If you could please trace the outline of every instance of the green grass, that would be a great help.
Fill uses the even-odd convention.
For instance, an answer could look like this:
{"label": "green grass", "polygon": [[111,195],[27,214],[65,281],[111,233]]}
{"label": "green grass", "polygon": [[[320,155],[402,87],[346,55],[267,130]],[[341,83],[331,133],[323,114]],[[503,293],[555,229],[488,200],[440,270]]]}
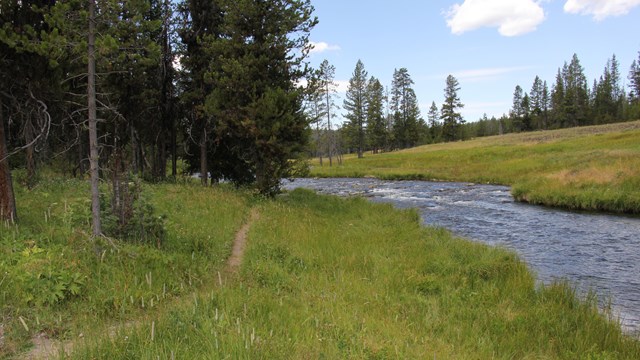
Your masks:
{"label": "green grass", "polygon": [[463,142],[429,145],[402,151],[366,156],[362,159],[346,155],[342,166],[320,167],[317,161],[312,162],[311,176],[323,177],[356,177],[373,176],[384,179],[408,179],[458,181],[512,185],[512,193],[517,200],[572,209],[604,211],[640,214],[640,121],[627,123],[489,137]]}
{"label": "green grass", "polygon": [[0,224],[0,330],[4,336],[0,349],[0,358],[29,348],[32,336],[43,333],[55,339],[70,339],[92,331],[102,332],[109,323],[127,322],[172,303],[174,299],[214,283],[216,278],[213,274],[220,270],[229,254],[235,233],[248,215],[248,196],[233,190],[221,188],[204,188],[188,185],[143,185],[143,193],[155,207],[157,215],[167,215],[166,224],[167,235],[161,248],[117,239],[91,239],[89,222],[90,216],[89,190],[87,182],[55,178],[50,180],[44,179],[32,192],[16,185],[19,225]]}
{"label": "green grass", "polygon": [[443,229],[421,227],[417,211],[397,211],[387,204],[372,204],[361,198],[343,199],[316,195],[306,190],[296,190],[275,201],[259,203],[260,218],[251,227],[247,252],[238,278],[221,288],[203,289],[186,302],[150,317],[132,329],[123,329],[110,339],[86,337],[73,354],[73,358],[116,359],[197,359],[235,358],[240,359],[432,359],[640,359],[640,342],[622,334],[619,326],[598,313],[594,296],[579,301],[570,286],[560,283],[539,289],[527,268],[512,252],[456,238]]}

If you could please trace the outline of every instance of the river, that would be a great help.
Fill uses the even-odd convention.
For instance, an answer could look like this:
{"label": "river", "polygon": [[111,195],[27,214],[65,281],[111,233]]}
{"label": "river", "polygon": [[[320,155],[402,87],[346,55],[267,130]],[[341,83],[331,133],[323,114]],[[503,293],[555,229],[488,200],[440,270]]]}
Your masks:
{"label": "river", "polygon": [[508,187],[462,183],[411,181],[385,181],[374,179],[299,179],[284,183],[284,189],[291,189],[299,187],[313,189],[321,193],[345,196],[365,196],[376,202],[389,202],[400,208],[418,208],[425,225],[445,227],[456,234],[474,240],[515,250],[528,264],[544,284],[558,279],[566,279],[576,286],[581,295],[592,289],[603,299],[611,299],[613,311],[619,318],[624,329],[631,333],[640,334],[640,218],[601,214],[573,212],[515,202]]}

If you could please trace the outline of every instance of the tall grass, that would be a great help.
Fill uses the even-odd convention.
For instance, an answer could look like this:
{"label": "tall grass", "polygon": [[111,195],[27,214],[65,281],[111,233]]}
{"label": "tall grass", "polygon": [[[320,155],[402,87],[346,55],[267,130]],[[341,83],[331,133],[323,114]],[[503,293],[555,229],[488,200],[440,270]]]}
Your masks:
{"label": "tall grass", "polygon": [[157,216],[166,215],[166,236],[161,247],[113,239],[91,239],[89,230],[90,208],[88,184],[82,181],[53,178],[42,180],[36,189],[29,191],[17,185],[17,201],[20,221],[16,224],[0,224],[0,322],[3,326],[4,338],[0,347],[0,358],[25,350],[30,346],[32,337],[40,334],[55,339],[74,339],[93,328],[102,333],[109,322],[125,322],[170,303],[170,300],[215,282],[211,275],[221,268],[230,251],[235,232],[243,222],[248,210],[248,197],[239,192],[222,188],[204,188],[187,185],[164,185],[144,186],[143,191],[152,202]]}
{"label": "tall grass", "polygon": [[345,358],[368,359],[640,359],[640,343],[622,334],[619,326],[598,313],[594,297],[578,300],[574,291],[566,283],[539,288],[524,264],[511,252],[456,238],[443,229],[421,227],[418,214],[413,210],[399,211],[386,204],[373,204],[361,199],[343,199],[319,196],[304,190],[297,190],[275,201],[260,204],[260,219],[250,229],[248,248],[239,277],[224,287],[201,292],[189,303],[161,313],[132,329],[122,331],[109,339],[86,339],[83,347],[76,349],[72,358],[201,359],[340,359]]}
{"label": "tall grass", "polygon": [[459,181],[511,185],[513,195],[518,200],[573,209],[609,211],[623,213],[640,213],[640,121],[630,123],[497,136],[462,142],[424,146],[408,150],[367,156],[362,159],[346,155],[342,166],[321,166],[316,162],[312,163],[311,176],[332,177],[356,177],[373,176],[385,179],[409,179]]}

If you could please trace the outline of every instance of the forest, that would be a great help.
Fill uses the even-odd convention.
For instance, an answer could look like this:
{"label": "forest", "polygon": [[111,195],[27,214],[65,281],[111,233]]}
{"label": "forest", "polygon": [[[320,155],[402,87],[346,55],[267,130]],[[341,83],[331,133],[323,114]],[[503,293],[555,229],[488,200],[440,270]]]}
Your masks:
{"label": "forest", "polygon": [[199,172],[204,185],[224,178],[238,185],[253,184],[260,193],[270,196],[277,192],[281,178],[290,176],[300,167],[297,161],[304,153],[308,137],[308,122],[302,111],[303,88],[296,84],[310,72],[305,62],[310,46],[308,39],[311,30],[317,22],[310,1],[184,1],[176,3],[169,1],[2,1],[0,7],[0,198],[2,219],[17,220],[11,172],[23,168],[24,175],[17,179],[32,188],[38,182],[39,168],[54,168],[67,176],[91,178],[95,234],[101,233],[99,224],[100,198],[98,187],[100,179],[111,182],[113,211],[122,217],[131,194],[127,186],[134,177],[150,181],[160,181],[178,176],[180,172]]}
{"label": "forest", "polygon": [[577,54],[560,68],[552,85],[536,76],[528,93],[519,85],[514,89],[512,110],[501,117],[466,121],[461,114],[460,84],[454,76],[447,77],[441,106],[433,101],[425,117],[421,113],[408,69],[395,68],[390,88],[368,74],[362,61],[358,60],[342,105],[338,103],[335,67],[326,60],[315,70],[308,63],[311,30],[318,22],[311,1],[168,1],[64,1],[43,0],[39,1],[2,1],[0,11],[0,198],[2,219],[18,219],[12,187],[14,179],[31,188],[37,184],[40,169],[53,168],[66,176],[92,179],[92,206],[95,223],[99,222],[100,200],[99,181],[111,183],[111,211],[124,219],[128,203],[135,197],[128,185],[134,178],[156,182],[198,172],[204,185],[223,180],[242,186],[248,185],[269,196],[278,193],[281,179],[306,174],[308,156],[340,162],[344,153],[386,152],[431,143],[463,140],[483,136],[626,121],[640,117],[640,59],[634,60],[628,74],[629,92],[622,86],[622,72],[615,55],[606,62],[602,76],[589,85]]}

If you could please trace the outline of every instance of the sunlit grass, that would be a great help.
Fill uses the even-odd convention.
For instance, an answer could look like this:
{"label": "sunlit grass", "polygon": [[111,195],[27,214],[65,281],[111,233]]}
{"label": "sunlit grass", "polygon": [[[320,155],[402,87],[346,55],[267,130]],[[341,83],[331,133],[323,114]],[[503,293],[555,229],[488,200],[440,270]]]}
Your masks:
{"label": "sunlit grass", "polygon": [[130,321],[149,311],[155,311],[176,298],[218,281],[214,274],[220,270],[229,254],[235,233],[245,219],[249,207],[247,197],[236,190],[185,185],[144,185],[143,192],[155,207],[157,216],[166,216],[167,235],[160,247],[113,239],[91,239],[90,234],[90,208],[88,183],[82,181],[54,178],[42,180],[34,190],[29,191],[20,186],[16,186],[19,221],[17,225],[0,224],[0,322],[3,326],[4,340],[0,350],[0,358],[29,347],[32,336],[39,334],[55,339],[77,339],[80,333],[89,334],[92,330],[104,332],[109,323]]}
{"label": "sunlit grass", "polygon": [[421,227],[418,214],[413,210],[399,211],[386,204],[372,204],[363,199],[343,199],[319,196],[304,190],[297,190],[276,201],[259,204],[260,218],[251,228],[248,249],[239,278],[223,287],[199,293],[190,303],[168,310],[109,339],[86,339],[72,357],[80,359],[233,358],[260,359],[433,359],[634,359],[640,357],[640,343],[622,334],[619,326],[598,313],[594,297],[579,301],[569,285],[557,284],[538,289],[531,273],[512,252],[456,238],[443,229]]}
{"label": "sunlit grass", "polygon": [[395,152],[374,155],[370,154],[359,160],[354,156],[345,156],[343,165],[330,167],[326,166],[320,167],[317,161],[312,162],[311,176],[334,177],[356,177],[373,176],[385,179],[411,179],[457,181],[511,185],[513,195],[519,200],[574,209],[599,210],[628,213],[640,213],[640,121],[627,123],[489,137],[463,142],[431,145]]}

